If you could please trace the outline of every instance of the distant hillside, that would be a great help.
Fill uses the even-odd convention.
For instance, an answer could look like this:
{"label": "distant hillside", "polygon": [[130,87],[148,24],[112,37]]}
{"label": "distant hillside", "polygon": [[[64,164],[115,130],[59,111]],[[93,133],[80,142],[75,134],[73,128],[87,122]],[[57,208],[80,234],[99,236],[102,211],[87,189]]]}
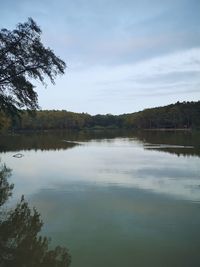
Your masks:
{"label": "distant hillside", "polygon": [[200,101],[196,102],[181,102],[183,103],[177,102],[176,104],[172,104],[162,107],[153,108],[130,114],[125,114],[120,116],[124,124],[123,125],[128,127],[135,128],[157,129],[158,128],[200,128]]}
{"label": "distant hillside", "polygon": [[79,130],[85,128],[101,129],[102,128],[118,128],[141,129],[158,129],[162,128],[169,129],[176,129],[180,128],[191,129],[200,129],[200,101],[196,102],[185,102],[168,105],[168,106],[146,109],[142,111],[129,114],[115,115],[108,114],[106,115],[99,115],[92,116],[86,113],[77,113],[69,112],[64,110],[60,111],[52,110],[36,111],[34,115],[26,111],[21,111],[21,119],[17,118],[17,117],[12,120],[1,112],[0,115],[0,128],[6,130],[38,130],[61,129],[66,129]]}

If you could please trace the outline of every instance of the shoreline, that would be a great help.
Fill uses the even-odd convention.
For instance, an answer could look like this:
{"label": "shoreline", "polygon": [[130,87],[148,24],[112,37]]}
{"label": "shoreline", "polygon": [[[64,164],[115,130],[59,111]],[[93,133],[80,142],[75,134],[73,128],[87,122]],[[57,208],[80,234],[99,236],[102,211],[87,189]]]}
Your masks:
{"label": "shoreline", "polygon": [[151,131],[188,131],[186,132],[190,131],[194,131],[194,129],[190,128],[150,128],[152,129],[145,128],[147,129],[142,129],[140,130]]}

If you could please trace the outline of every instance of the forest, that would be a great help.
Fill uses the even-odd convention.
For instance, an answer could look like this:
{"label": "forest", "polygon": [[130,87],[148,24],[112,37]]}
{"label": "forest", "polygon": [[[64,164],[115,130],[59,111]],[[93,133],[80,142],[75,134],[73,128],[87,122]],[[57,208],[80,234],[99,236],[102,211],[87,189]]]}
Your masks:
{"label": "forest", "polygon": [[32,112],[25,110],[21,110],[19,115],[12,117],[1,111],[0,114],[0,126],[1,132],[10,131],[44,130],[69,130],[92,129],[99,129],[104,128],[113,129],[117,128],[121,129],[125,128],[126,129],[200,129],[200,101],[195,102],[179,102],[172,104],[166,106],[146,109],[142,111],[133,113],[118,115],[113,115],[109,114],[103,115],[98,114],[93,116],[86,113],[76,113],[63,110],[40,110]]}

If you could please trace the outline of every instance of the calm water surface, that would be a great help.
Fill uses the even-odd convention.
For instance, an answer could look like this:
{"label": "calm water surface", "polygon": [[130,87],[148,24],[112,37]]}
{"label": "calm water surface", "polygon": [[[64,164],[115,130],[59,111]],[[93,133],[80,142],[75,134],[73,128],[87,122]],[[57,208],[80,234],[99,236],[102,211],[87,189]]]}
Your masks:
{"label": "calm water surface", "polygon": [[[142,132],[138,133],[126,132],[111,132],[47,133],[39,134],[13,135],[1,137],[0,144],[0,159],[13,170],[11,180],[15,185],[12,203],[17,201],[24,194],[29,203],[37,208],[41,215],[44,222],[43,234],[52,237],[52,245],[58,244],[68,247],[72,256],[72,267],[116,267],[121,266],[128,267],[137,266],[168,267],[183,266],[200,267],[200,134],[187,132]],[[23,153],[23,158],[12,157],[17,153]]]}

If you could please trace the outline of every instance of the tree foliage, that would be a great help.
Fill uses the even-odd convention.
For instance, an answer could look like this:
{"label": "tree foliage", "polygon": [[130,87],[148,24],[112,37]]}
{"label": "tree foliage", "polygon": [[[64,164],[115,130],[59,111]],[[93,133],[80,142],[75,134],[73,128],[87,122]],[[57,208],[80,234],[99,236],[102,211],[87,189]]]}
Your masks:
{"label": "tree foliage", "polygon": [[16,28],[12,31],[3,28],[0,32],[0,111],[5,111],[11,114],[15,114],[18,109],[25,107],[32,110],[38,109],[38,99],[37,94],[34,89],[33,80],[37,80],[44,84],[44,78],[48,77],[53,84],[56,76],[59,74],[63,74],[65,69],[65,63],[58,57],[54,53],[51,49],[44,46],[41,41],[41,29],[35,22],[33,19],[29,18],[27,22],[18,24]]}
{"label": "tree foliage", "polygon": [[32,116],[26,111],[21,112],[21,118],[20,120],[16,118],[15,122],[11,122],[5,114],[0,113],[0,129],[3,124],[5,129],[20,130],[70,130],[78,130],[87,128],[96,129],[103,129],[101,128],[114,129],[118,128],[125,129],[127,128],[132,129],[158,129],[162,128],[169,129],[187,128],[200,129],[200,101],[196,102],[187,102],[172,104],[167,106],[148,109],[139,112],[128,114],[119,115],[117,116],[109,114],[92,116],[86,113],[75,113],[63,110],[62,111],[50,110],[36,111],[35,116]]}

